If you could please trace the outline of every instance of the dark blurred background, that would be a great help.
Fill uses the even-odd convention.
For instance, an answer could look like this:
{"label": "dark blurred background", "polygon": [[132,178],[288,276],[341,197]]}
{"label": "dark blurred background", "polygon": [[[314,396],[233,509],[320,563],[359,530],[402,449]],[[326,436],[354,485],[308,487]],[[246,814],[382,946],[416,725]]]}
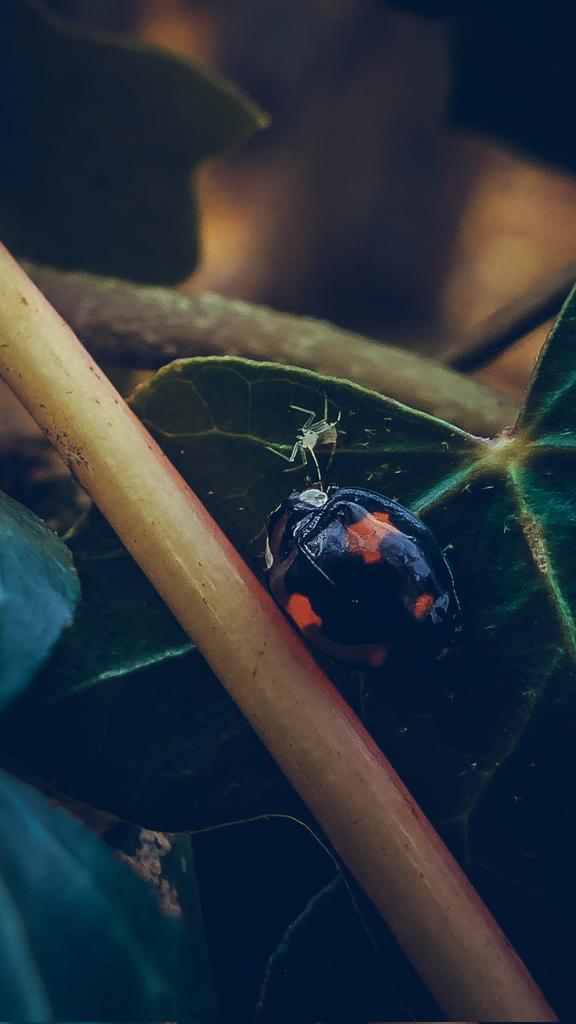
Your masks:
{"label": "dark blurred background", "polygon": [[[576,275],[576,145],[571,125],[574,91],[572,65],[576,18],[572,5],[553,2],[534,8],[516,3],[385,3],[380,0],[111,0],[50,0],[50,6],[70,21],[88,27],[128,33],[185,54],[243,87],[272,117],[272,126],[236,154],[203,169],[200,178],[203,260],[188,288],[208,290],[330,320],[371,335],[454,360],[484,335],[519,320],[523,311]],[[475,374],[502,392],[519,398],[546,331],[551,312],[545,310],[545,323]]]}

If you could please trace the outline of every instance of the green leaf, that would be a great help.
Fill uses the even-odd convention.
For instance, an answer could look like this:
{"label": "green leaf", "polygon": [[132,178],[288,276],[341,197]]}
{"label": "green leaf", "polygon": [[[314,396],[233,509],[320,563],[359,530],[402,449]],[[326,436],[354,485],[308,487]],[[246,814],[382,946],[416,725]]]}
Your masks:
{"label": "green leaf", "polygon": [[574,351],[574,339],[576,335],[576,288],[568,297],[539,359],[534,378],[519,424],[524,431],[539,439],[540,444],[548,445],[552,439],[554,445],[561,449],[571,445],[570,436],[576,429],[576,407],[574,401],[574,389],[576,385],[576,357]]}
{"label": "green leaf", "polygon": [[0,1011],[4,1019],[21,1020],[110,1020],[211,1019],[202,1015],[206,1005],[195,993],[204,987],[192,946],[180,919],[163,914],[146,884],[116,859],[89,831],[65,811],[56,809],[35,791],[5,774],[0,774]]}
{"label": "green leaf", "polygon": [[[381,965],[374,941],[340,876],[334,897],[329,883],[338,871],[334,859],[303,822],[282,816],[267,816],[189,835],[151,832],[122,821],[104,833],[104,840],[150,882],[168,904],[182,906],[204,943],[198,953],[205,958],[204,975],[217,978],[224,1020],[252,1020],[257,1003],[264,1019],[283,1020],[294,1011],[294,1004],[305,1007],[308,1020],[314,1006],[333,1009],[344,991],[351,998],[350,986],[360,980],[371,985],[366,1005],[393,1010],[389,1016],[398,1016],[400,1008]],[[274,966],[262,997],[262,981],[270,954],[292,920],[296,919],[296,940],[286,954],[290,965],[286,980],[282,958]],[[324,954],[314,946],[326,918],[335,935]],[[325,973],[338,959],[343,979],[334,979],[324,992]],[[307,904],[320,904],[320,914],[312,914],[311,928],[300,928],[300,915],[307,917]],[[329,898],[314,898],[318,887]],[[206,958],[207,941],[214,970]],[[212,1019],[216,1015],[206,1012],[200,1019]],[[199,911],[198,889],[201,893],[202,915]],[[281,1012],[277,1002],[287,996]],[[362,971],[355,973],[362,960]]]}
{"label": "green leaf", "polygon": [[187,276],[195,266],[197,213],[191,187],[192,172],[199,162],[239,143],[265,122],[261,114],[232,88],[202,72],[185,59],[153,47],[72,29],[31,0],[4,0],[0,7],[0,56],[2,71],[0,98],[0,128],[3,144],[0,166],[0,227],[4,243],[17,255],[69,269],[80,268],[146,282],[173,282]]}
{"label": "green leaf", "polygon": [[439,1012],[399,950],[384,923],[353,882],[345,884],[333,856],[304,821],[281,815],[269,815],[195,833],[192,838],[207,938],[222,1001],[223,1020],[301,1021],[368,1019],[370,1009],[377,1020],[402,1019],[407,1006],[417,1020],[433,1019]]}
{"label": "green leaf", "polygon": [[[386,1020],[402,1019],[406,1009],[391,983],[389,960],[384,959],[342,876],[338,875],[314,896],[287,929],[268,963],[260,997],[258,1021],[279,1024],[297,1019],[302,1021],[368,1019]],[[426,1006],[427,1012],[434,1014],[434,1006]]]}
{"label": "green leaf", "polygon": [[[221,814],[237,818],[286,804],[286,788],[272,762],[197,652],[180,665],[175,656],[189,649],[189,642],[166,612],[149,585],[96,514],[73,541],[86,599],[74,625],[35,690],[52,703],[43,709],[42,720],[27,720],[27,744],[35,748],[35,760],[48,752],[51,773],[68,789],[72,764],[75,785],[87,800],[158,827],[173,829],[214,822]],[[281,444],[288,452],[303,416],[289,405],[321,409],[325,387],[321,379],[311,373],[238,360],[212,358],[175,364],[135,397],[135,407],[148,423],[161,423],[165,448],[258,573],[263,567],[264,526],[269,511],[306,476],[299,467],[290,467],[269,448]],[[434,459],[459,463],[461,451],[474,453],[477,442],[455,429],[447,434],[446,426],[351,385],[325,382],[347,421],[347,447],[342,447],[336,457],[356,466],[356,481],[362,479],[363,465],[377,469],[383,458],[367,450],[379,431],[396,459],[399,447],[390,441],[391,420],[381,414],[393,412],[406,439],[400,450],[416,459],[422,447],[430,483],[434,478]],[[58,697],[78,693],[72,735]],[[126,675],[126,683],[107,686],[105,692],[81,695],[91,684]],[[453,436],[453,455],[442,446],[445,436]],[[339,673],[342,686],[354,694],[345,674]],[[133,669],[147,666],[143,678],[134,678]],[[396,460],[390,471],[395,485],[398,481]],[[420,441],[418,434],[421,425],[430,432]],[[212,429],[213,415],[220,420],[220,429]]]}
{"label": "green leaf", "polygon": [[94,685],[154,664],[165,659],[186,653],[192,645],[141,571],[118,541],[116,535],[100,515],[92,513],[70,539],[70,546],[82,583],[83,599],[73,626],[59,650],[59,668],[57,673],[50,671],[55,687],[60,679],[65,679],[68,692]]}
{"label": "green leaf", "polygon": [[0,493],[0,708],[4,707],[13,697],[24,689],[40,665],[46,658],[63,630],[70,622],[80,595],[79,583],[68,548],[41,520],[15,501]]}
{"label": "green leaf", "polygon": [[303,822],[282,816],[269,816],[204,831],[192,837],[207,938],[222,1001],[222,1018],[227,1021],[252,1021],[268,959],[291,921],[301,912],[315,892],[334,877],[336,866],[331,856]]}
{"label": "green leaf", "polygon": [[[519,431],[488,442],[350,384],[279,366],[218,358],[179,361],[163,369],[136,394],[133,406],[248,561],[260,574],[266,516],[291,489],[304,486],[307,472],[280,459],[273,449],[288,454],[304,417],[292,405],[321,413],[326,395],[332,420],[340,411],[339,444],[324,483],[368,486],[409,506],[426,520],[450,559],[463,609],[464,631],[459,649],[421,673],[380,671],[362,676],[324,663],[436,825],[492,898],[496,914],[508,898],[487,880],[500,875],[516,895],[505,915],[521,949],[549,974],[556,1003],[571,977],[567,941],[576,895],[566,835],[570,834],[572,797],[576,779],[573,737],[576,726],[573,543],[576,503],[573,478],[574,452],[573,322],[576,300],[573,295],[542,361]],[[136,784],[139,738],[121,723],[133,704],[137,682],[128,701],[106,692],[106,725],[114,737],[93,748],[79,775],[77,762],[63,763],[62,738],[74,730],[74,702],[60,702],[58,753],[39,737],[32,713],[22,714],[28,738],[34,736],[33,761],[58,772],[59,780],[115,806],[117,779],[128,762]],[[221,812],[227,729],[221,691],[202,672],[195,676],[198,654],[188,663],[189,685],[183,705],[174,702],[149,744],[176,765],[171,736],[181,736],[182,707],[206,750],[205,730],[213,707],[219,707],[212,736],[217,775],[214,814]],[[262,764],[251,774],[256,746],[248,728],[236,733],[227,793],[239,793],[238,814],[243,814],[252,784],[263,798]],[[199,807],[205,815],[210,795],[209,761],[186,772],[183,750],[178,799],[187,801],[190,826]],[[162,814],[160,777],[156,768],[149,803],[137,796],[138,813]],[[44,695],[67,692],[57,657],[43,681]],[[556,934],[539,926],[551,906]],[[164,793],[169,801],[176,777],[169,772]],[[237,713],[229,701],[230,728],[237,728]],[[163,680],[173,673],[177,661],[165,662]],[[124,790],[122,812],[129,813],[130,795]],[[537,912],[532,892],[543,902]]]}
{"label": "green leaf", "polygon": [[[0,720],[0,744],[41,775],[49,778],[63,791],[154,829],[174,832],[277,810],[300,811],[300,804],[244,718],[198,653],[176,658],[66,694],[66,679],[74,664],[74,646],[81,659],[81,634],[66,641],[35,683],[29,699]],[[71,675],[76,686],[77,671]],[[92,642],[99,639],[91,632]]]}
{"label": "green leaf", "polygon": [[[510,444],[489,445],[441,422],[349,384],[321,378],[306,371],[233,359],[208,358],[175,362],[160,372],[134,397],[134,407],[248,561],[261,573],[266,515],[296,486],[304,486],[306,471],[286,463],[273,450],[289,452],[304,415],[290,406],[321,410],[325,394],[330,402],[330,416],[340,413],[340,441],[326,482],[365,485],[426,511],[442,545],[452,544],[458,586],[469,625],[464,651],[430,670],[430,680],[399,679],[376,675],[364,682],[364,702],[371,727],[400,761],[414,783],[425,788],[430,778],[428,758],[433,758],[437,773],[453,781],[435,796],[442,815],[455,818],[475,792],[479,776],[467,768],[485,755],[488,739],[493,763],[508,740],[511,716],[516,716],[516,693],[503,697],[490,671],[495,692],[487,693],[483,679],[477,692],[469,685],[463,702],[459,679],[466,656],[481,667],[478,650],[488,652],[494,639],[482,619],[470,622],[470,611],[486,617],[491,628],[498,610],[489,605],[496,598],[508,616],[509,581],[516,599],[516,582],[502,576],[502,594],[486,581],[470,556],[470,545],[477,546],[479,524],[487,541],[504,539],[506,554],[515,538],[520,558],[515,571],[522,573],[522,540],[504,527],[514,514],[510,507],[502,513],[497,453],[510,450]],[[183,633],[166,639],[166,627],[176,629],[161,610],[153,627],[158,601],[141,575],[136,583],[120,544],[110,536],[104,545],[97,535],[103,529],[96,516],[76,545],[76,556],[93,595],[36,689],[52,699],[112,675],[176,653],[187,644]],[[202,751],[210,743],[212,759],[236,734],[250,735],[232,704],[202,667],[197,653],[184,671],[180,691],[186,692],[186,674],[196,682],[184,706],[181,699],[160,718],[148,712],[164,762],[181,733],[182,707],[189,722],[191,701]],[[150,759],[151,734],[144,745],[134,732],[134,699],[124,702],[117,688],[104,701],[107,736],[122,735],[122,759],[128,761],[135,781],[139,748]],[[81,734],[93,776],[110,774],[91,760],[100,744],[101,725],[95,725],[92,744]],[[475,500],[496,511],[475,521]],[[194,757],[189,776],[191,801],[199,765]],[[81,720],[101,721],[88,701]],[[133,743],[116,716],[129,714]],[[69,744],[57,741],[57,758],[65,757]],[[122,815],[133,816],[133,807],[114,806]],[[104,794],[90,791],[89,798],[102,805]],[[172,677],[179,670],[166,664],[163,676]],[[517,689],[529,686],[516,670]],[[452,515],[446,503],[464,502]],[[96,671],[85,663],[89,657],[99,664]],[[239,785],[231,768],[228,785]],[[167,734],[158,736],[159,721]],[[241,804],[237,813],[252,811]],[[495,465],[492,476],[483,467]],[[472,498],[473,483],[480,495]],[[359,684],[352,682],[351,697]]]}

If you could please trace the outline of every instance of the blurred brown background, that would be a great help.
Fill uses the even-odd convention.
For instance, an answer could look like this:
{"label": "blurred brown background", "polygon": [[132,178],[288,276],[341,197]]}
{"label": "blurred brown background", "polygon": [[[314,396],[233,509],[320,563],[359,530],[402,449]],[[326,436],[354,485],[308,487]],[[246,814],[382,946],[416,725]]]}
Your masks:
{"label": "blurred brown background", "polygon": [[[123,0],[51,0],[51,6],[76,24],[133,34],[185,54],[243,87],[272,117],[272,127],[235,154],[203,170],[199,179],[204,260],[187,288],[208,290],[330,320],[370,335],[437,354],[456,354],[492,327],[488,321],[495,312],[503,324],[565,277],[576,258],[576,183],[554,134],[544,160],[538,157],[538,131],[551,120],[534,106],[531,90],[539,97],[538,76],[546,81],[546,60],[552,62],[558,37],[537,40],[538,22],[524,38],[498,14],[503,38],[473,9],[455,19],[450,4],[389,5],[378,0]],[[506,139],[506,123],[489,132],[455,127],[449,116],[458,73],[477,108],[507,112],[510,125],[536,126],[535,145],[515,148]],[[546,330],[545,324],[475,374],[505,394],[520,397]],[[421,16],[400,7],[435,8],[436,17]],[[533,106],[526,120],[523,97]],[[469,50],[457,49],[464,38]]]}

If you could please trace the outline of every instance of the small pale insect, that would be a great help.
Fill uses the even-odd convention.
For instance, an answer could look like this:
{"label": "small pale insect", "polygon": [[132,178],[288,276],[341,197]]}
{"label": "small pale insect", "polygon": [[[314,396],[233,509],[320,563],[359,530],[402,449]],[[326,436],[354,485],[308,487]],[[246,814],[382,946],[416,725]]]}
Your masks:
{"label": "small pale insect", "polygon": [[308,418],[303,424],[299,431],[290,456],[285,455],[274,448],[269,449],[290,463],[295,462],[299,453],[304,466],[308,466],[308,456],[310,456],[315,465],[318,481],[321,481],[321,475],[320,468],[315,451],[317,445],[321,444],[331,449],[328,461],[329,466],[336,447],[338,436],[337,426],[341,416],[340,412],[335,420],[331,422],[328,419],[328,401],[325,395],[323,417],[316,419],[316,412],[294,405],[290,405],[291,409],[307,414]]}

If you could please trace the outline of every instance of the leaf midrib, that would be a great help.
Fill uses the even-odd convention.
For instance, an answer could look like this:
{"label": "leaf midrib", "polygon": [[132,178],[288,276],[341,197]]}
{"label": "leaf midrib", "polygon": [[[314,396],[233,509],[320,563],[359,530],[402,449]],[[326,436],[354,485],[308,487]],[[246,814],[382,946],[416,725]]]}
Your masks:
{"label": "leaf midrib", "polygon": [[[201,440],[210,437],[218,437],[228,440],[247,443],[268,450],[272,447],[282,451],[291,451],[293,445],[277,441],[272,438],[268,439],[249,433],[223,429],[216,426],[200,431],[170,431],[162,428],[154,421],[143,416],[142,421],[151,432],[174,441],[195,440]],[[365,446],[361,442],[355,447],[346,447],[338,445],[336,456],[347,455],[359,456],[365,453],[366,448],[370,447],[370,453],[378,454],[393,454],[412,453],[425,455],[430,454],[440,454],[444,456],[448,453],[465,455],[470,453],[470,447],[450,447],[448,442],[440,442],[437,447],[419,444],[394,443],[383,445],[374,445],[368,441]]]}
{"label": "leaf midrib", "polygon": [[521,464],[517,461],[511,461],[508,466],[508,479],[518,509],[520,526],[531,558],[542,581],[551,603],[555,610],[559,624],[572,660],[576,663],[576,624],[568,603],[565,598],[555,572],[540,520],[533,514],[528,503],[521,479]]}
{"label": "leaf midrib", "polygon": [[[522,458],[516,457],[508,462],[503,477],[507,479],[518,511],[518,522],[531,559],[540,578],[555,613],[570,656],[576,663],[576,625],[555,573],[540,521],[533,514],[529,506],[522,483]],[[514,732],[505,735],[501,754],[492,754],[493,769],[485,774],[482,784],[463,809],[452,821],[461,821],[465,829],[466,844],[470,820],[501,769],[517,748],[545,694],[559,664],[565,652],[561,651],[543,677],[536,694],[520,717]],[[474,465],[470,477],[477,476],[481,469]]]}

